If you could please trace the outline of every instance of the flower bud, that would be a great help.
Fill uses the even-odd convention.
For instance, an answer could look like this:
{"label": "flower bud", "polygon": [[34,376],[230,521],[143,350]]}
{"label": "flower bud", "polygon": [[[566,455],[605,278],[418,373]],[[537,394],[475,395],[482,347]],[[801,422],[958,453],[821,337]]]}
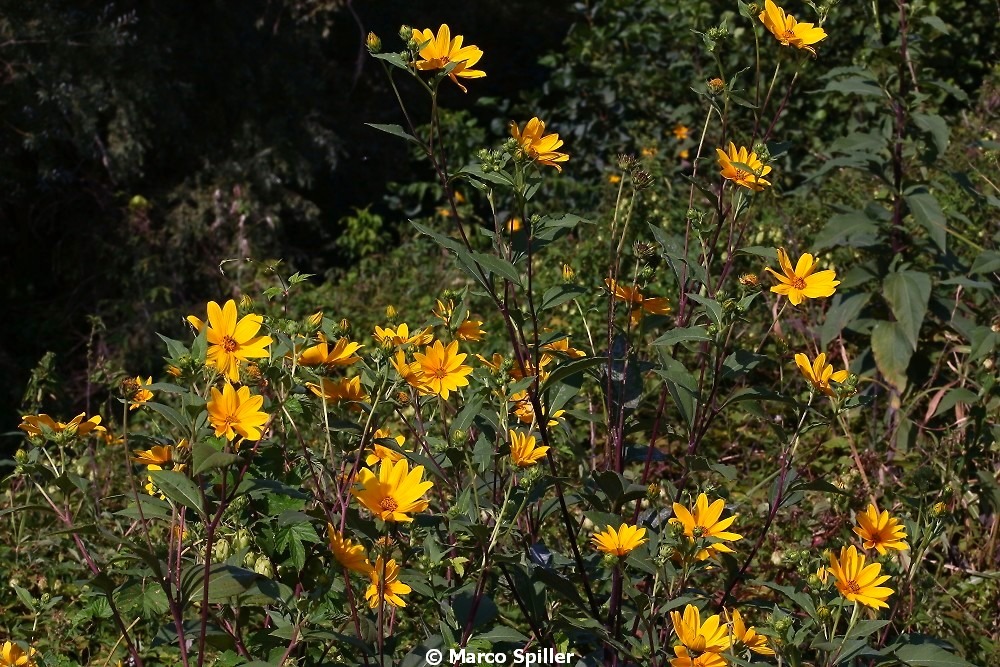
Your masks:
{"label": "flower bud", "polygon": [[758,275],[751,273],[745,273],[739,276],[738,281],[743,287],[757,289],[760,285],[760,279]]}
{"label": "flower bud", "polygon": [[942,502],[938,502],[933,505],[932,509],[932,513],[935,518],[940,518],[947,514],[948,510],[946,503]]}
{"label": "flower bud", "polygon": [[403,390],[396,392],[395,396],[395,400],[399,405],[404,406],[409,405],[411,401],[411,396],[409,392]]}
{"label": "flower bud", "polygon": [[390,304],[390,305],[386,306],[385,311],[386,318],[391,322],[393,322],[396,320],[398,313],[394,306]]}
{"label": "flower bud", "polygon": [[254,303],[252,298],[248,295],[244,294],[240,298],[239,306],[241,311],[249,311],[253,309]]}
{"label": "flower bud", "polygon": [[652,483],[647,486],[646,494],[646,498],[651,502],[656,501],[660,496],[660,485],[656,483]]}
{"label": "flower bud", "polygon": [[341,333],[346,334],[350,332],[351,328],[351,322],[346,318],[344,318],[340,321],[339,326]]}
{"label": "flower bud", "polygon": [[638,162],[634,156],[626,154],[618,154],[618,167],[624,171],[630,171],[638,166]]}
{"label": "flower bud", "polygon": [[[382,43],[379,37],[373,32],[369,32],[366,38],[366,46],[370,54],[375,54],[380,53],[382,49]],[[410,34],[412,35],[412,30]]]}
{"label": "flower bud", "polygon": [[468,432],[462,429],[457,429],[451,432],[451,441],[453,445],[460,445],[465,444],[468,438]]}
{"label": "flower bud", "polygon": [[252,536],[249,530],[245,528],[240,528],[233,537],[233,546],[236,550],[241,551],[250,547],[252,540]]}
{"label": "flower bud", "polygon": [[707,82],[708,91],[711,95],[716,96],[722,93],[725,89],[725,82],[720,78],[713,78]]}
{"label": "flower bud", "polygon": [[575,270],[569,264],[563,263],[562,266],[562,277],[564,282],[569,283],[573,281],[575,277]]}
{"label": "flower bud", "polygon": [[261,555],[256,561],[253,569],[256,573],[269,579],[274,577],[274,569],[272,564],[266,556]]}
{"label": "flower bud", "polygon": [[619,558],[614,554],[608,553],[603,556],[601,563],[602,567],[610,569],[615,567],[619,563]]}
{"label": "flower bud", "polygon": [[646,242],[636,241],[633,245],[633,251],[638,258],[642,259],[646,259],[655,254],[656,250],[655,245]]}
{"label": "flower bud", "polygon": [[310,327],[316,328],[320,326],[322,322],[323,315],[323,311],[321,310],[315,313],[307,318],[307,322]]}
{"label": "flower bud", "polygon": [[215,542],[213,546],[213,562],[223,562],[227,560],[231,554],[231,546],[228,540],[223,538]]}
{"label": "flower bud", "polygon": [[399,38],[404,42],[408,42],[413,39],[414,35],[414,31],[412,27],[404,24],[400,28],[398,34]]}

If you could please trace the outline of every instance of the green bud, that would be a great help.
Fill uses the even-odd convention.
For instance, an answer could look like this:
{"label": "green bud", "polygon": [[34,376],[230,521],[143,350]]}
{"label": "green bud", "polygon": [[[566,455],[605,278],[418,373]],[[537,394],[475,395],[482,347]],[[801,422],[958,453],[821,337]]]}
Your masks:
{"label": "green bud", "polygon": [[261,555],[256,561],[253,569],[256,573],[269,579],[273,578],[275,573],[273,565],[266,556]]}
{"label": "green bud", "polygon": [[223,538],[215,542],[213,549],[213,560],[220,563],[226,561],[231,554],[231,546],[228,540]]}

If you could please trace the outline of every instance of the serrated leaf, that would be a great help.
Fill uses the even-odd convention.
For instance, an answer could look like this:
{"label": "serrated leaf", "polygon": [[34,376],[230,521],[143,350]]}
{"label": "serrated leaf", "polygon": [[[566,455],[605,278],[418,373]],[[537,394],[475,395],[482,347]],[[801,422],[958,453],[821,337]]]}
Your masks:
{"label": "serrated leaf", "polygon": [[703,326],[693,326],[689,327],[680,327],[668,331],[652,342],[653,346],[670,346],[678,343],[690,341],[710,341],[711,339],[707,333],[707,329]]}
{"label": "serrated leaf", "polygon": [[960,657],[934,644],[925,643],[923,644],[909,644],[896,649],[895,656],[907,665],[914,667],[975,667]]}
{"label": "serrated leaf", "polygon": [[917,348],[919,333],[928,308],[931,290],[931,279],[927,273],[909,270],[890,273],[883,281],[883,293],[901,330],[904,333],[912,351]]}
{"label": "serrated leaf", "polygon": [[833,215],[827,224],[817,235],[813,243],[813,250],[819,250],[836,246],[865,247],[876,245],[880,242],[879,226],[877,222],[871,219],[860,211]]}
{"label": "serrated leaf", "polygon": [[203,515],[200,491],[196,485],[182,473],[170,470],[150,470],[146,472],[152,479],[154,484],[160,492],[173,501],[190,508]]}
{"label": "serrated leaf", "polygon": [[898,322],[879,321],[873,328],[871,338],[871,348],[879,371],[886,377],[887,381],[901,393],[905,390],[907,383],[906,372],[913,352],[905,333]]}
{"label": "serrated leaf", "polygon": [[830,342],[840,335],[844,328],[853,322],[871,299],[871,293],[863,293],[851,295],[835,295],[833,304],[827,313],[820,331],[821,341],[821,349],[826,349]]}
{"label": "serrated leaf", "polygon": [[926,229],[930,238],[942,253],[946,252],[947,240],[947,224],[945,216],[936,198],[928,192],[917,192],[903,196],[909,207],[915,221]]}
{"label": "serrated leaf", "polygon": [[943,117],[935,114],[931,114],[913,113],[912,117],[916,126],[927,132],[931,135],[933,142],[938,153],[944,153],[948,146],[950,133],[947,123]]}
{"label": "serrated leaf", "polygon": [[499,275],[508,280],[519,287],[521,286],[521,278],[516,268],[510,262],[495,256],[482,253],[470,253],[474,261],[492,273]]}

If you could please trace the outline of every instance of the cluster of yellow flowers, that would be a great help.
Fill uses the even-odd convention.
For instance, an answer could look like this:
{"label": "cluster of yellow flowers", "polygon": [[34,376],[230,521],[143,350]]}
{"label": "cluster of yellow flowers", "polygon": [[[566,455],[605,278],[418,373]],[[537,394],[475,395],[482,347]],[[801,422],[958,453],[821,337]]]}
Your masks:
{"label": "cluster of yellow flowers", "polygon": [[734,653],[743,653],[746,649],[761,655],[774,655],[775,651],[768,646],[766,637],[758,633],[754,627],[747,627],[738,610],[732,610],[730,622],[723,622],[719,613],[702,620],[700,611],[695,605],[687,604],[683,613],[675,611],[670,612],[673,627],[679,643],[672,648],[676,657],[670,660],[672,667],[726,667],[729,663],[723,653],[727,651]]}
{"label": "cluster of yellow flowers", "polygon": [[[770,0],[766,0],[764,10],[757,16],[762,23],[782,45],[803,49],[815,56],[816,52],[812,46],[827,37],[825,31],[811,23],[801,23]],[[738,147],[731,141],[727,150],[716,148],[722,178],[758,193],[772,184],[763,178],[771,172],[771,167],[763,164],[756,152],[752,151],[745,147]],[[717,94],[726,87],[722,79],[712,79],[708,88]]]}
{"label": "cluster of yellow flowers", "polygon": [[[881,563],[875,562],[866,565],[866,555],[859,552],[854,545],[841,547],[840,554],[829,553],[829,570],[821,569],[821,581],[828,572],[834,576],[837,589],[843,597],[849,601],[862,604],[875,609],[889,607],[885,600],[894,593],[893,589],[881,585],[891,577],[881,574]],[[857,514],[858,525],[853,530],[862,540],[862,547],[866,550],[873,549],[884,557],[890,550],[900,551],[908,549],[905,530],[898,519],[891,516],[887,510],[879,511],[875,504],[870,504],[863,514]]]}

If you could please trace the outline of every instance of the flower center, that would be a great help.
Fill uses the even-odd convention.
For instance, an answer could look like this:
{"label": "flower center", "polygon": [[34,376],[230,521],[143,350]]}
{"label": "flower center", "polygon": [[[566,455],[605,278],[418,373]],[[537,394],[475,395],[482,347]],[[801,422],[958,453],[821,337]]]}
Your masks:
{"label": "flower center", "polygon": [[793,30],[789,29],[786,29],[782,37],[786,40],[790,40],[795,39],[796,36]]}
{"label": "flower center", "polygon": [[857,594],[861,591],[860,587],[855,580],[850,580],[846,583],[849,589],[852,594]]}
{"label": "flower center", "polygon": [[394,499],[390,497],[386,497],[381,500],[379,504],[382,510],[388,512],[395,512],[398,508],[398,503]]}
{"label": "flower center", "polygon": [[231,336],[225,336],[222,341],[222,345],[224,349],[227,353],[231,353],[236,351],[239,347],[239,343]]}
{"label": "flower center", "polygon": [[749,174],[748,172],[741,170],[736,170],[735,180],[739,181],[743,181],[748,180]]}
{"label": "flower center", "polygon": [[801,290],[805,289],[807,286],[805,279],[797,276],[795,276],[792,280],[791,284],[794,289]]}
{"label": "flower center", "polygon": [[440,366],[433,370],[432,376],[440,380],[444,379],[448,376],[448,372],[444,366]]}

